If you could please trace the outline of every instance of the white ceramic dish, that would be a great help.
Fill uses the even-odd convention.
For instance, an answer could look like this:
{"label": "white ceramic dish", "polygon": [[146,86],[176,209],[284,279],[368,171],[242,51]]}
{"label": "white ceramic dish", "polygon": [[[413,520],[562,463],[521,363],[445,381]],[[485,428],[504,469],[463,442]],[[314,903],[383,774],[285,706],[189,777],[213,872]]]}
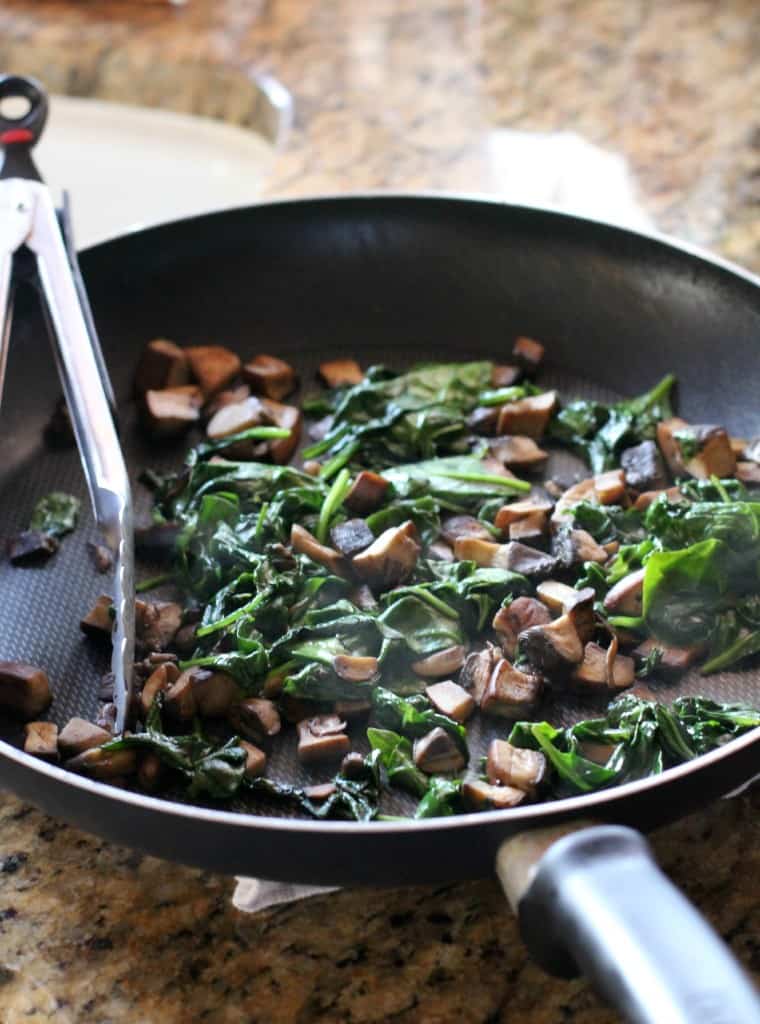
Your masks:
{"label": "white ceramic dish", "polygon": [[250,130],[213,120],[155,109],[141,108],[88,99],[52,96],[49,120],[36,154],[39,169],[55,193],[66,186],[72,197],[75,236],[80,249],[118,233],[193,214],[256,202],[272,166],[275,148],[261,136]]}

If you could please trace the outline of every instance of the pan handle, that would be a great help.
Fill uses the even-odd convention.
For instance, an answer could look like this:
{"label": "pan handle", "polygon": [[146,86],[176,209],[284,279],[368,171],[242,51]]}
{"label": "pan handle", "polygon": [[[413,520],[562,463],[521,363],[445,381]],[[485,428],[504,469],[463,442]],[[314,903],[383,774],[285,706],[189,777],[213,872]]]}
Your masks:
{"label": "pan handle", "polygon": [[504,842],[497,856],[497,871],[509,899],[518,913],[522,935],[533,958],[551,973],[570,978],[582,971],[630,1024],[759,1024],[760,1000],[752,985],[719,936],[657,866],[647,841],[631,828],[597,825],[566,834],[568,828],[525,833]]}

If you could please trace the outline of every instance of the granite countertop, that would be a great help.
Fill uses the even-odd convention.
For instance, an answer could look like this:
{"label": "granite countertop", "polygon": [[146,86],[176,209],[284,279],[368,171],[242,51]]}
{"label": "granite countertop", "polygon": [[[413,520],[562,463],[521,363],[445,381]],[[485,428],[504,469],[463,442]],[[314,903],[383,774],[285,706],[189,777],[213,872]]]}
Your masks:
{"label": "granite countertop", "polygon": [[[130,2],[3,0],[0,16],[0,68],[35,73],[58,91],[172,106],[255,126],[282,144],[267,194],[281,197],[369,188],[461,190],[576,205],[615,201],[623,219],[649,222],[760,271],[760,8],[751,0],[728,3],[632,0],[534,0],[530,3],[396,0],[277,0],[190,0],[186,7]],[[82,834],[0,794],[0,1022],[183,1024],[188,1021],[492,1022],[514,1020],[608,1024],[616,1019],[582,982],[549,981],[528,960],[494,881],[385,892],[341,892],[249,915],[233,908],[233,880],[159,862]],[[760,793],[756,790],[707,809],[654,837],[660,860],[760,980]],[[286,138],[277,90],[258,87],[270,75],[293,95],[295,118]]]}

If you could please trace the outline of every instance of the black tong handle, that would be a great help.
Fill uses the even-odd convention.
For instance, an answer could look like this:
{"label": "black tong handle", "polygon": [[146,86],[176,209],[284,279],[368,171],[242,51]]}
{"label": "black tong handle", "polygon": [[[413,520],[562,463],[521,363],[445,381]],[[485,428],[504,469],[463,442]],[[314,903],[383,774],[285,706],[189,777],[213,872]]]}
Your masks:
{"label": "black tong handle", "polygon": [[[0,147],[4,152],[4,158],[0,172],[0,180],[12,178],[40,181],[41,178],[30,153],[42,134],[48,116],[48,98],[42,86],[32,79],[14,75],[0,76]],[[21,117],[13,118],[2,115],[2,101],[13,98],[26,99],[30,107]]]}

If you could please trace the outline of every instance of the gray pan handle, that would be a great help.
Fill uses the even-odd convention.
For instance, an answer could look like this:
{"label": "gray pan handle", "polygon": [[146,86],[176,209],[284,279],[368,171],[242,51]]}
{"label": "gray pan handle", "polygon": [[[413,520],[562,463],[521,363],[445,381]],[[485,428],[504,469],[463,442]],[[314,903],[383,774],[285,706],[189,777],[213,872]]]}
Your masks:
{"label": "gray pan handle", "polygon": [[660,870],[644,837],[630,828],[600,825],[574,832],[561,838],[539,834],[540,846],[528,851],[524,835],[508,841],[500,849],[496,867],[510,901],[517,904],[522,935],[532,956],[548,971],[568,978],[582,971],[629,1023],[643,1024],[760,1024],[760,1000],[747,976],[714,930]]}

